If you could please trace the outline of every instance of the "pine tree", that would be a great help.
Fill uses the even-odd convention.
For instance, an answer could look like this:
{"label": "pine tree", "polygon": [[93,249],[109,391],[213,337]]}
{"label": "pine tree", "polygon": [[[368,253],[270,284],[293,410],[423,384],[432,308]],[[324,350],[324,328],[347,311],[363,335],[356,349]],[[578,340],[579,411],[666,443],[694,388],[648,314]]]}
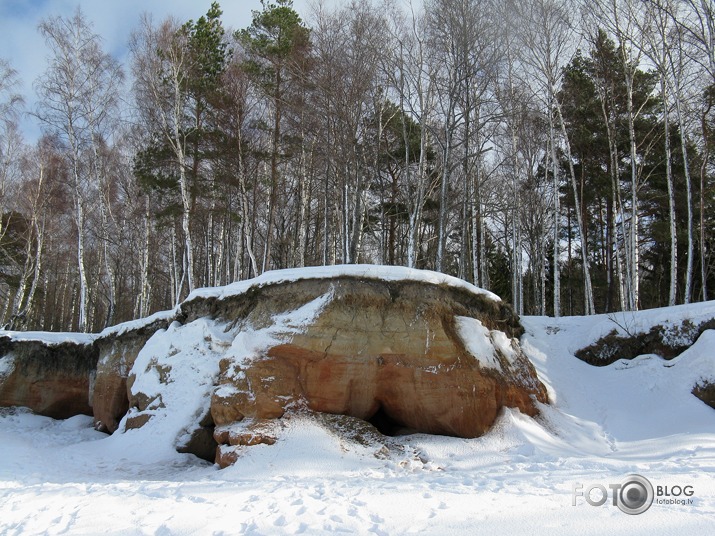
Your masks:
{"label": "pine tree", "polygon": [[236,35],[240,43],[245,47],[247,58],[244,67],[251,77],[261,89],[270,103],[272,109],[270,163],[270,184],[266,236],[261,271],[267,270],[271,262],[271,253],[278,200],[278,194],[281,189],[279,168],[281,159],[283,142],[283,117],[287,103],[288,87],[294,79],[299,77],[302,56],[308,53],[310,46],[310,33],[298,14],[293,8],[293,0],[278,0],[274,3],[261,0],[262,10],[253,12],[253,21],[249,27],[239,31]]}

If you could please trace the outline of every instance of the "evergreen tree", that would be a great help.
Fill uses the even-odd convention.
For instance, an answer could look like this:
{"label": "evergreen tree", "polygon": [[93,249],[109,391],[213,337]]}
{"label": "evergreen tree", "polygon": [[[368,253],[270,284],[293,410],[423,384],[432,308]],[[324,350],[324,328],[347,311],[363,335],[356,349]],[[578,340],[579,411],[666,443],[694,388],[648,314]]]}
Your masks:
{"label": "evergreen tree", "polygon": [[[603,31],[598,30],[588,57],[580,52],[564,70],[564,82],[561,92],[564,114],[572,143],[572,154],[580,181],[584,216],[589,232],[590,251],[594,259],[597,273],[594,286],[604,298],[599,307],[607,311],[616,309],[615,298],[618,290],[623,305],[629,279],[628,274],[629,243],[627,238],[632,207],[623,192],[632,188],[630,163],[627,96],[623,67],[614,44]],[[656,144],[662,131],[659,114],[659,100],[653,96],[656,82],[655,74],[637,68],[634,72],[632,94],[633,106],[639,113],[634,123],[635,134],[638,141],[638,189],[642,196],[643,206],[636,208],[646,216],[651,212],[651,205],[655,200],[660,204],[658,215],[668,215],[667,197],[658,191],[653,179],[657,166],[664,162],[661,147]],[[646,218],[644,225],[651,226],[653,218]],[[646,266],[648,260],[644,259],[638,270]],[[565,202],[573,204],[573,198],[566,197]]]}
{"label": "evergreen tree", "polygon": [[293,8],[293,0],[278,0],[274,3],[261,0],[262,10],[253,12],[253,20],[251,26],[238,32],[236,36],[245,49],[247,59],[244,64],[244,68],[261,89],[270,103],[272,118],[269,129],[271,141],[270,158],[270,180],[265,244],[261,271],[268,269],[271,261],[271,252],[279,193],[282,188],[279,166],[283,152],[283,130],[285,109],[289,106],[290,85],[301,81],[305,58],[310,48],[310,33],[298,14]]}

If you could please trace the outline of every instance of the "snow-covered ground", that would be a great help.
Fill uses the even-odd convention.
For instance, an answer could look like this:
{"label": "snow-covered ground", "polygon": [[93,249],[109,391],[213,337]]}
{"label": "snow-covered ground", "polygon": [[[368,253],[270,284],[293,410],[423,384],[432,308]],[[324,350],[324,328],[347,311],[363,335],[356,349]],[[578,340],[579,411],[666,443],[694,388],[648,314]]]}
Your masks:
{"label": "snow-covered ground", "polygon": [[[715,331],[706,332],[692,348],[670,362],[648,355],[597,369],[574,358],[573,353],[619,325],[632,333],[647,331],[652,324],[690,319],[695,323],[715,316],[715,302],[610,317],[570,318],[524,318],[526,332],[522,341],[553,401],[535,421],[514,411],[505,411],[489,435],[471,440],[422,435],[402,436],[405,453],[376,458],[374,448],[348,444],[311,420],[293,419],[276,445],[250,447],[233,467],[223,470],[169,448],[166,440],[151,441],[138,430],[109,437],[92,429],[92,418],[78,417],[60,422],[19,410],[0,410],[0,534],[324,534],[337,532],[365,534],[713,534],[715,530],[715,411],[689,393],[699,378],[715,379]],[[642,515],[628,515],[612,504],[610,484],[620,484],[633,472],[647,478],[662,493]],[[576,484],[581,492],[599,484],[609,492],[608,500],[600,507],[591,506],[573,491]],[[600,489],[594,489],[589,498],[598,503]]]}

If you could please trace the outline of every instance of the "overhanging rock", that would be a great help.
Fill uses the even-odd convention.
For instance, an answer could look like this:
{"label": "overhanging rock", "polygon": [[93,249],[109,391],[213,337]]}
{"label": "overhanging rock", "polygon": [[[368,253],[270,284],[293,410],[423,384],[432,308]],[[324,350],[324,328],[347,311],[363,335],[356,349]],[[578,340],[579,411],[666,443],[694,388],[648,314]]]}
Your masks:
{"label": "overhanging rock", "polygon": [[[235,458],[235,449],[246,447],[246,430],[260,429],[264,422],[304,408],[312,411],[352,416],[373,422],[383,433],[422,432],[471,438],[488,431],[502,407],[514,407],[531,416],[538,412],[538,404],[547,402],[546,391],[517,342],[523,330],[511,308],[494,295],[443,274],[394,267],[352,266],[270,272],[258,279],[219,289],[204,289],[193,294],[181,306],[180,321],[155,334],[140,353],[128,377],[130,406],[127,427],[156,427],[175,411],[185,412],[188,421],[180,432],[184,444],[197,437],[204,446],[206,433],[213,427],[218,446],[217,461],[223,465]],[[248,444],[259,442],[254,436]]]}

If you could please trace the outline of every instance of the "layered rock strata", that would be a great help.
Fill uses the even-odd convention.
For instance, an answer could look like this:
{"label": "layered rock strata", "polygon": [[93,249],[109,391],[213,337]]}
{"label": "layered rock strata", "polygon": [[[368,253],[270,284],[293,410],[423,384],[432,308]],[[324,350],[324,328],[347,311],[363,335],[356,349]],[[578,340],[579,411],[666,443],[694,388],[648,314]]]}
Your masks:
{"label": "layered rock strata", "polygon": [[517,342],[523,330],[511,308],[492,294],[445,275],[415,270],[364,266],[276,272],[220,289],[205,289],[192,294],[177,310],[108,330],[97,336],[55,344],[0,337],[0,405],[26,405],[38,413],[61,418],[79,413],[94,414],[96,427],[110,433],[140,428],[169,439],[180,452],[190,452],[225,466],[234,460],[242,448],[275,442],[282,428],[273,424],[288,413],[334,414],[368,421],[385,434],[420,432],[477,438],[488,430],[503,407],[517,408],[528,415],[536,415],[539,404],[548,402],[545,389]]}

